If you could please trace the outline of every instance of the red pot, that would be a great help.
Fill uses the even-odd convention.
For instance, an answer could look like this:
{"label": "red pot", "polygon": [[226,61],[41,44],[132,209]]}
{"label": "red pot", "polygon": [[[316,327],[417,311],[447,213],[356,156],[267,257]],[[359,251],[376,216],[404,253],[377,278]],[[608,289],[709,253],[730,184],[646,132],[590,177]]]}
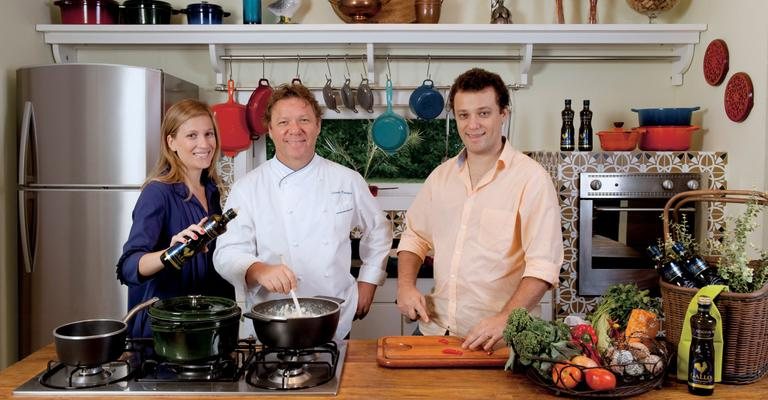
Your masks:
{"label": "red pot", "polygon": [[693,132],[698,130],[699,126],[646,126],[639,128],[645,131],[642,135],[639,145],[641,150],[652,151],[687,151],[690,147],[691,136]]}
{"label": "red pot", "polygon": [[116,0],[57,0],[53,4],[59,6],[61,13],[61,22],[65,24],[118,24],[119,4]]}

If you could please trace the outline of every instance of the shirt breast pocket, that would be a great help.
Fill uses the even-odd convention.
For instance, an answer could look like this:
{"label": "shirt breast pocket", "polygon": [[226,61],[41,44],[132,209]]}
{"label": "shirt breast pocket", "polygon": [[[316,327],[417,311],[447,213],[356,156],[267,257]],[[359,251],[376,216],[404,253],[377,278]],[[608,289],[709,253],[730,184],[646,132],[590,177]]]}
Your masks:
{"label": "shirt breast pocket", "polygon": [[349,235],[354,214],[354,203],[353,196],[351,192],[340,191],[332,194],[336,199],[332,208],[334,215],[332,215],[334,222],[334,230],[339,235]]}
{"label": "shirt breast pocket", "polygon": [[501,254],[506,252],[511,248],[515,233],[516,213],[511,211],[496,209],[486,209],[481,212],[478,237],[480,246],[494,252]]}

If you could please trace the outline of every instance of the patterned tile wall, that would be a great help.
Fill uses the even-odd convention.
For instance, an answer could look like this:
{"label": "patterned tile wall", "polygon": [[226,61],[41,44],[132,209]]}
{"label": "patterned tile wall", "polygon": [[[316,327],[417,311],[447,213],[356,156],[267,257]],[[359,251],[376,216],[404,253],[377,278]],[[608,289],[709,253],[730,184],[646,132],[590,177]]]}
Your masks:
{"label": "patterned tile wall", "polygon": [[[556,318],[561,318],[573,313],[589,313],[598,300],[594,297],[582,297],[577,294],[578,227],[579,181],[579,174],[583,172],[605,172],[680,173],[684,172],[701,173],[706,177],[709,189],[726,189],[725,169],[727,162],[727,154],[720,152],[532,152],[527,154],[543,165],[554,179],[559,197],[562,211],[561,216],[565,254],[564,264],[560,276],[560,285],[556,292]],[[706,231],[709,238],[718,238],[725,222],[723,204],[714,204],[708,205],[705,215],[707,219]]]}

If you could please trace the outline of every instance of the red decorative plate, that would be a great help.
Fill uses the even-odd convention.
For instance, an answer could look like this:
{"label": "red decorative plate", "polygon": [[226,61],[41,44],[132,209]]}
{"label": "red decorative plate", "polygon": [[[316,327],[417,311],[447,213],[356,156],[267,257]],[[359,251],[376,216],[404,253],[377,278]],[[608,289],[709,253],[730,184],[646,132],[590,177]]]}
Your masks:
{"label": "red decorative plate", "polygon": [[714,39],[708,46],[705,53],[703,61],[703,70],[705,79],[710,85],[715,86],[719,85],[724,79],[727,74],[729,67],[729,54],[727,44],[721,39]]}
{"label": "red decorative plate", "polygon": [[738,72],[731,77],[726,85],[724,97],[724,106],[726,113],[731,120],[737,122],[741,122],[747,118],[752,108],[754,95],[753,90],[753,86],[749,75],[743,72]]}

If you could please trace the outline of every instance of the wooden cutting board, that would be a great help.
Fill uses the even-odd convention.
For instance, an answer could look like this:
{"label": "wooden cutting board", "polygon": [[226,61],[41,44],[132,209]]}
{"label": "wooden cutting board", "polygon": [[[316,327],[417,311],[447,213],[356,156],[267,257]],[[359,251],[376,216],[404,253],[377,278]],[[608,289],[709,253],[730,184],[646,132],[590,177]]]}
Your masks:
{"label": "wooden cutting board", "polygon": [[461,338],[453,336],[386,336],[378,339],[377,358],[378,364],[385,367],[398,368],[439,367],[503,367],[509,356],[509,349],[505,346],[489,354],[482,350],[471,351],[461,348]]}

